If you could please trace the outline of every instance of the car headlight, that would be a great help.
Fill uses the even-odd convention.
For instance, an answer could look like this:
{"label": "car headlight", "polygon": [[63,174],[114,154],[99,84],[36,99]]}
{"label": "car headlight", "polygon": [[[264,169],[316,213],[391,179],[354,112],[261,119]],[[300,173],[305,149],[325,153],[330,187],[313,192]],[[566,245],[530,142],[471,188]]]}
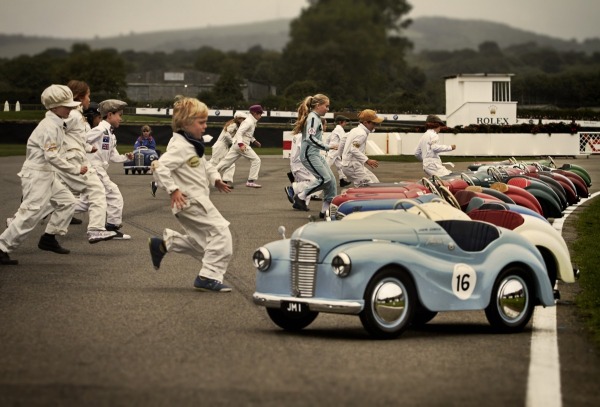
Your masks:
{"label": "car headlight", "polygon": [[345,253],[339,253],[333,258],[332,263],[332,268],[334,273],[339,277],[344,277],[348,276],[351,270],[351,261],[349,256]]}
{"label": "car headlight", "polygon": [[267,271],[271,264],[271,256],[269,251],[263,247],[259,247],[254,253],[252,259],[253,259],[253,263],[256,268],[261,271]]}

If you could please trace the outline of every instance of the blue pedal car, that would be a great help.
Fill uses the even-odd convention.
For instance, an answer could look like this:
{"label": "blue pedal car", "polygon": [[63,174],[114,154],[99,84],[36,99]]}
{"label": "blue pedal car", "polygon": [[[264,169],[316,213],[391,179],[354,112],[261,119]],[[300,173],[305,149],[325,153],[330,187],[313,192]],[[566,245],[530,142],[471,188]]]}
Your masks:
{"label": "blue pedal car", "polygon": [[[375,213],[367,218],[340,222],[311,222],[294,231],[291,237],[268,243],[254,251],[253,260],[256,270],[256,290],[252,298],[256,305],[263,306],[274,323],[285,330],[298,331],[310,325],[320,312],[358,315],[366,331],[375,338],[388,339],[397,337],[410,326],[428,323],[439,311],[484,310],[489,323],[500,332],[519,332],[526,326],[536,305],[551,306],[555,305],[553,292],[542,257],[534,245],[515,232],[484,222],[464,220],[433,220],[401,210]],[[286,234],[282,226],[279,233]]]}
{"label": "blue pedal car", "polygon": [[156,151],[145,147],[139,147],[138,149],[134,150],[133,154],[134,156],[133,160],[128,160],[123,163],[124,169],[125,174],[128,174],[130,170],[132,174],[146,174],[150,169],[151,164],[154,160],[158,159],[158,155]]}

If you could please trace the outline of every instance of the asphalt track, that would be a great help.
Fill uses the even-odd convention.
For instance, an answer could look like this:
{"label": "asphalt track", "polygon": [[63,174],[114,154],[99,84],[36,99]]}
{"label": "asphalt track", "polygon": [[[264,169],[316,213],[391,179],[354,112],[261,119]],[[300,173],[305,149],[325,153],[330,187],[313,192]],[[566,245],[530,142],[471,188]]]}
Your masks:
{"label": "asphalt track", "polygon": [[[166,227],[179,228],[170,212],[168,196],[161,190],[154,199],[149,191],[150,175],[125,175],[120,166],[114,163],[109,171],[125,197],[124,231],[134,236],[131,241],[112,241],[89,245],[85,239],[85,227],[73,226],[61,242],[72,251],[68,256],[40,251],[36,243],[44,228],[39,225],[13,256],[20,265],[0,267],[0,405],[123,406],[201,405],[288,406],[392,404],[432,406],[526,405],[532,328],[514,336],[493,334],[482,312],[441,314],[420,330],[410,330],[394,341],[374,341],[367,336],[357,317],[323,314],[301,334],[289,334],[274,326],[263,309],[252,304],[255,272],[250,261],[253,250],[262,244],[279,238],[276,227],[283,224],[289,233],[319,212],[320,202],[312,201],[310,213],[294,211],[282,192],[287,183],[288,160],[263,156],[261,175],[262,190],[243,186],[248,170],[247,161],[238,161],[233,194],[212,193],[212,200],[231,224],[235,253],[225,279],[235,290],[228,294],[200,293],[191,288],[200,263],[191,257],[168,253],[159,272],[152,269],[146,241],[149,236],[159,234]],[[561,406],[600,406],[597,379],[600,375],[600,359],[575,314],[573,300],[579,286],[561,285],[562,298],[557,307],[557,328],[560,359]],[[21,194],[17,175],[24,157],[0,158],[0,220],[14,213]],[[374,171],[382,182],[418,179],[423,175],[418,164],[385,163]],[[587,159],[559,159],[557,163],[576,162],[590,171],[594,180],[600,179],[600,156]],[[572,226],[576,213],[565,222],[564,231],[568,243],[576,238]],[[590,191],[598,191],[598,180]]]}

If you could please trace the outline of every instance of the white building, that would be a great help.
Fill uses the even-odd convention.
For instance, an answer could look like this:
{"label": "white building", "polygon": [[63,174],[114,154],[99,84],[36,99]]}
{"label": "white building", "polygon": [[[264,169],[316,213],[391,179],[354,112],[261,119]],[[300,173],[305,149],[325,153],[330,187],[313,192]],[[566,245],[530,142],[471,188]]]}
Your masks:
{"label": "white building", "polygon": [[511,92],[510,85],[512,74],[493,74],[481,73],[479,74],[461,74],[445,78],[446,108],[446,122],[448,127],[465,126],[472,124],[499,125],[512,125],[517,124],[517,102],[511,101]]}

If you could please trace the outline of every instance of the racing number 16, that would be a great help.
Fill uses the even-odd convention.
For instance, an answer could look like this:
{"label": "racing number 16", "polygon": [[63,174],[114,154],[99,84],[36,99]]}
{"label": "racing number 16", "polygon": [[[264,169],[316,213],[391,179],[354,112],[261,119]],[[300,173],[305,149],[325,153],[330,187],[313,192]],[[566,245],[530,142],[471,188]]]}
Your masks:
{"label": "racing number 16", "polygon": [[460,299],[465,300],[469,298],[472,294],[476,285],[476,273],[474,269],[468,265],[463,263],[459,263],[454,266],[452,284],[453,293]]}

